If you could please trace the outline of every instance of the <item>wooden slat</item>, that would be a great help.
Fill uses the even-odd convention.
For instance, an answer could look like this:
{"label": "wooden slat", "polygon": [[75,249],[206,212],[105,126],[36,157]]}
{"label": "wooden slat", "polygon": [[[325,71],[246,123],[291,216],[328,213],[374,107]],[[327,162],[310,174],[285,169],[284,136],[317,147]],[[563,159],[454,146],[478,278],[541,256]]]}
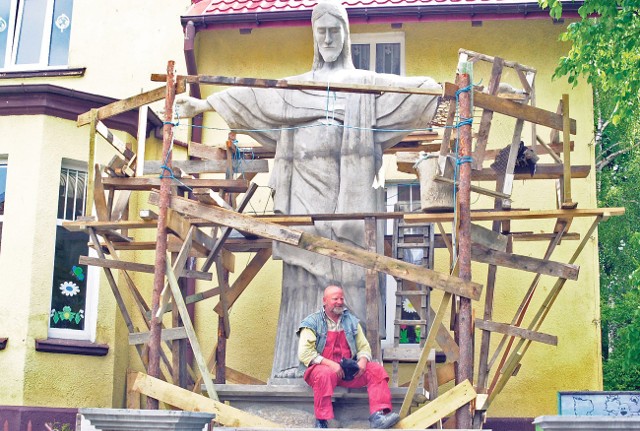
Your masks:
{"label": "wooden slat", "polygon": [[[473,169],[482,169],[483,162],[485,158],[485,152],[488,141],[489,133],[494,112],[488,109],[483,109],[482,115],[477,136],[475,149],[473,155]],[[494,57],[492,62],[493,64],[488,89],[489,94],[496,95],[500,81],[504,64],[504,60],[499,57]]]}
{"label": "wooden slat", "polygon": [[[209,188],[215,190],[223,190],[227,192],[238,193],[245,193],[250,183],[245,180],[210,179],[206,178],[201,179],[181,178],[173,185],[190,188],[194,188],[198,187],[205,188]],[[161,179],[152,177],[132,177],[130,178],[116,177],[103,178],[104,188],[108,190],[112,189],[117,190],[138,190],[147,191],[155,188],[159,188]]]}
{"label": "wooden slat", "polygon": [[558,341],[557,336],[550,335],[503,323],[485,320],[476,318],[475,323],[476,328],[483,330],[494,332],[526,339],[556,346]]}
{"label": "wooden slat", "polygon": [[178,310],[186,332],[197,364],[201,375],[207,390],[208,396],[214,400],[219,401],[215,388],[205,361],[188,311],[185,303],[176,277],[170,264],[171,259],[169,254],[166,260],[166,278],[171,290],[173,298],[173,302],[176,306]]}
{"label": "wooden slat", "polygon": [[[161,339],[164,341],[170,341],[182,339],[187,338],[187,334],[184,327],[178,327],[176,328],[172,328],[162,329],[161,334]],[[150,332],[141,332],[137,333],[129,333],[129,345],[143,344],[147,343],[150,337]]]}
{"label": "wooden slat", "polygon": [[198,411],[214,413],[216,416],[215,421],[223,426],[234,427],[242,426],[264,428],[283,428],[280,425],[230,406],[165,382],[142,373],[137,372],[131,389],[147,396],[154,398],[185,411]]}
{"label": "wooden slat", "polygon": [[[108,142],[121,154],[124,156],[127,161],[134,159],[135,155],[132,150],[127,147],[125,143],[112,133],[102,121],[98,121],[96,125],[96,132],[102,136]],[[135,172],[129,168],[128,169],[127,174],[132,176]]]}
{"label": "wooden slat", "polygon": [[[183,79],[192,84],[200,84],[230,86],[237,86],[257,88],[274,88],[294,90],[315,90],[327,92],[328,88],[327,82],[305,81],[286,79],[269,79],[246,77],[211,76],[205,75],[188,75],[186,76],[178,76],[179,79]],[[413,87],[396,87],[388,86],[340,83],[331,83],[330,88],[331,91],[356,93],[375,94],[390,93],[413,94],[441,96],[443,91],[433,89]],[[167,76],[163,74],[151,74],[152,81],[165,81]]]}
{"label": "wooden slat", "polygon": [[[148,273],[154,273],[154,265],[148,264],[144,264],[133,262],[95,258],[86,256],[80,256],[79,261],[80,264],[96,266],[107,268],[130,271]],[[204,272],[189,270],[185,270],[183,276],[186,278],[192,278],[201,280],[212,281],[212,274]]]}
{"label": "wooden slat", "polygon": [[470,381],[466,380],[440,396],[433,401],[420,408],[415,412],[399,421],[395,428],[398,429],[426,429],[454,411],[476,398],[476,393]]}
{"label": "wooden slat", "polygon": [[527,256],[493,250],[479,244],[475,244],[471,251],[471,258],[475,261],[500,266],[562,278],[573,280],[578,280],[579,266],[550,261],[545,259],[540,259]]}
{"label": "wooden slat", "polygon": [[[552,128],[558,130],[563,130],[563,120],[562,116],[550,111],[528,105],[515,102],[508,99],[497,97],[474,90],[473,95],[473,100],[474,106],[486,109],[516,118]],[[445,83],[445,96],[454,97],[459,87],[451,83]],[[576,121],[570,118],[570,133],[576,135]]]}
{"label": "wooden slat", "polygon": [[[124,99],[112,103],[97,109],[97,119],[102,120],[139,107],[165,98],[166,86],[162,86],[153,90],[149,91]],[[77,123],[78,128],[79,127],[90,123],[90,113],[86,112],[78,116]],[[178,79],[176,90],[176,95],[186,91],[186,81]]]}
{"label": "wooden slat", "polygon": [[[584,209],[562,210],[535,210],[489,211],[479,211],[471,212],[471,221],[484,221],[525,220],[560,218],[590,217],[603,215],[614,216],[619,216],[625,214],[625,208],[621,207],[615,208],[602,208]],[[454,213],[408,213],[404,215],[404,220],[409,223],[443,222],[453,220]]]}
{"label": "wooden slat", "polygon": [[422,348],[421,354],[417,364],[416,365],[406,394],[399,412],[400,418],[406,418],[419,382],[425,368],[429,353],[429,352],[435,344],[437,329],[442,322],[451,298],[451,294],[447,291],[443,296],[434,318],[433,325],[430,326],[429,332]]}
{"label": "wooden slat", "polygon": [[[188,174],[221,173],[226,173],[227,169],[227,164],[226,160],[173,160],[172,163],[173,168],[178,168]],[[268,160],[242,160],[239,168],[239,172],[248,173],[264,173],[268,172]],[[162,172],[161,166],[165,162],[158,160],[145,161],[144,172],[145,175],[160,175]]]}
{"label": "wooden slat", "polygon": [[[208,207],[184,198],[173,196],[169,207],[187,215],[208,219],[221,225],[244,231],[301,248],[310,251],[385,273],[404,279],[474,299],[479,299],[482,285],[472,282],[468,282],[415,265],[395,259],[373,253],[354,247],[294,229],[280,226],[252,218],[216,207]],[[157,203],[158,192],[152,191],[149,202],[153,204]]]}
{"label": "wooden slat", "polygon": [[[267,248],[259,251],[253,258],[247,267],[242,272],[232,285],[227,293],[228,307],[231,307],[248,286],[271,256],[272,252],[272,248]],[[218,303],[213,309],[220,316],[222,312],[222,304]]]}
{"label": "wooden slat", "polygon": [[105,191],[102,185],[102,173],[99,165],[95,163],[95,175],[94,180],[93,189],[89,189],[90,192],[93,191],[93,197],[94,195],[93,204],[95,205],[96,215],[99,221],[106,221],[110,220],[110,213],[107,204],[105,196]]}

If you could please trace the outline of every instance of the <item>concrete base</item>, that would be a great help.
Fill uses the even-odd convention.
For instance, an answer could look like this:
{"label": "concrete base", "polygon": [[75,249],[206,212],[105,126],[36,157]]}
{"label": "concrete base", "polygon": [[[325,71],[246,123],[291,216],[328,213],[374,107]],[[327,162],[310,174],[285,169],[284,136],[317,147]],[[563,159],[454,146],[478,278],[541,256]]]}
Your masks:
{"label": "concrete base", "polygon": [[[315,423],[315,417],[313,411],[313,393],[310,387],[301,379],[287,379],[289,384],[249,385],[215,385],[218,395],[222,401],[228,401],[233,406],[280,424],[288,428],[312,428]],[[329,422],[331,428],[369,428],[368,418],[370,414],[366,388],[352,389],[337,387],[333,399],[335,419]],[[393,409],[397,412],[400,408],[406,393],[406,388],[391,388]],[[425,396],[421,394],[414,397],[415,403],[427,401]]]}
{"label": "concrete base", "polygon": [[533,422],[537,430],[552,431],[565,431],[569,430],[592,431],[615,430],[640,431],[640,416],[631,417],[609,416],[542,416],[535,418]]}
{"label": "concrete base", "polygon": [[98,430],[119,431],[140,431],[149,430],[157,431],[164,430],[187,431],[199,431],[208,430],[208,426],[215,415],[211,413],[192,412],[169,410],[141,410],[94,408],[78,409],[79,422],[84,418],[90,422],[91,426]]}

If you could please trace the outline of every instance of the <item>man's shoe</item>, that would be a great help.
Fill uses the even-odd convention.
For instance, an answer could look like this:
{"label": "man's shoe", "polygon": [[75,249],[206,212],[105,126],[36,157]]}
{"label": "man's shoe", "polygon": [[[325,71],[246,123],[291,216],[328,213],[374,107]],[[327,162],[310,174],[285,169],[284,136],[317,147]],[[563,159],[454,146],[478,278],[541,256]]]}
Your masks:
{"label": "man's shoe", "polygon": [[386,429],[390,428],[396,424],[400,419],[399,415],[397,413],[391,412],[385,414],[383,411],[378,411],[369,416],[370,428],[379,429]]}
{"label": "man's shoe", "polygon": [[316,419],[315,424],[315,428],[328,428],[328,421],[324,419]]}

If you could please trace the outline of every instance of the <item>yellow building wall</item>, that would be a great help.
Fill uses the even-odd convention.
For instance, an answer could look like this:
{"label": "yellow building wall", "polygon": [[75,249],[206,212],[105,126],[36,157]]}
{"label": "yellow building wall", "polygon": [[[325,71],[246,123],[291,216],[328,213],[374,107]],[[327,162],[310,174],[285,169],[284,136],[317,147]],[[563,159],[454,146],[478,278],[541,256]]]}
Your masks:
{"label": "yellow building wall", "polygon": [[[473,27],[467,22],[404,24],[401,30],[391,29],[389,25],[352,25],[352,33],[405,32],[406,75],[428,75],[441,82],[453,82],[460,47],[537,68],[535,105],[554,112],[563,93],[569,93],[571,117],[577,119],[578,133],[574,136],[575,150],[571,155],[573,164],[593,166],[591,90],[585,84],[572,89],[564,79],[551,79],[557,61],[569,48],[556,40],[564,28],[547,20],[519,20],[514,22],[485,21],[481,27]],[[594,234],[576,262],[581,268],[579,281],[568,281],[540,330],[558,336],[558,347],[534,343],[528,351],[517,376],[513,377],[489,410],[489,416],[533,416],[556,413],[556,392],[562,390],[598,390],[602,388],[600,344],[597,241]],[[198,73],[213,75],[276,78],[300,74],[310,69],[313,53],[310,26],[272,29],[253,29],[251,34],[239,34],[238,30],[202,31],[197,36]],[[231,316],[232,335],[227,346],[227,365],[263,380],[269,377],[280,292],[280,264],[273,263],[265,267],[232,309]],[[496,285],[493,320],[509,323],[534,277],[532,273],[500,268]],[[555,181],[515,181],[512,208],[555,209]],[[596,207],[594,171],[586,179],[573,180],[573,200],[579,202],[579,209]],[[514,120],[495,114],[488,148],[502,148],[511,142]],[[552,277],[542,276],[525,321],[526,326],[555,282]],[[197,306],[197,327],[209,334],[216,334],[217,318],[209,317],[211,306],[203,302]],[[511,231],[551,232],[556,220],[512,222]],[[543,242],[515,242],[514,253],[541,258],[548,244]],[[567,262],[578,245],[578,241],[563,241],[552,255],[552,261]],[[204,144],[219,145],[227,139],[225,130],[205,129]],[[386,180],[405,182],[417,180],[415,176],[396,172],[391,162]],[[490,68],[478,64],[473,82],[487,85]],[[486,265],[473,264],[473,280],[486,285]],[[206,113],[205,126],[225,129],[225,125],[215,113]],[[571,231],[584,235],[592,219],[575,219]],[[438,249],[436,269],[448,272],[448,253]],[[493,202],[478,195],[472,195],[472,208],[491,208]],[[513,70],[505,69],[502,80],[517,87],[519,82]],[[532,128],[527,123],[521,137],[530,146],[532,138]],[[474,305],[475,317],[482,317],[484,297]],[[538,126],[535,132],[547,141],[551,130]],[[202,86],[203,97],[218,89],[211,86]],[[208,350],[215,343],[212,337],[202,342]],[[495,333],[492,337],[492,352],[501,336]],[[541,154],[540,163],[552,163],[548,155]],[[493,183],[475,183],[492,189]],[[412,370],[406,368],[405,374],[407,381]],[[480,335],[474,344],[479,352]],[[265,175],[259,184],[266,184]],[[258,204],[257,213],[264,210]],[[269,201],[264,208],[271,210]],[[436,293],[433,301],[440,301]]]}

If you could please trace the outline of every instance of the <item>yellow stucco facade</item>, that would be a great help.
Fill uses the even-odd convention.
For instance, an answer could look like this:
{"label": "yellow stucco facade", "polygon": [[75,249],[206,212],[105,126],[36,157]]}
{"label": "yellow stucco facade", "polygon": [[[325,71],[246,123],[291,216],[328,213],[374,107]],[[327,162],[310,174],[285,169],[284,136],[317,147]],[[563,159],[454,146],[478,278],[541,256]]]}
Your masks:
{"label": "yellow stucco facade", "polygon": [[[100,285],[96,342],[109,345],[109,353],[103,357],[35,352],[33,340],[47,338],[59,170],[63,159],[87,161],[89,128],[77,128],[73,121],[44,115],[0,116],[0,132],[11,138],[0,140],[0,155],[9,162],[0,261],[0,294],[12,301],[0,301],[0,338],[9,337],[7,347],[0,352],[0,368],[5,376],[0,405],[28,405],[70,407],[124,407],[125,369],[144,369],[137,353],[127,342],[127,331],[104,276]],[[56,78],[4,79],[0,85],[47,84],[122,99],[162,85],[148,80],[151,73],[164,73],[167,60],[176,60],[178,74],[186,73],[179,17],[190,3],[185,0],[91,2],[78,0],[74,4],[74,20],[69,64],[88,68],[81,78]],[[591,91],[586,85],[571,89],[565,81],[550,79],[558,59],[568,48],[557,40],[564,26],[551,23],[551,20],[486,21],[477,28],[466,22],[406,23],[399,29],[386,24],[352,26],[352,33],[404,32],[407,75],[428,75],[441,82],[453,80],[460,47],[536,67],[536,105],[554,111],[563,92],[571,95],[571,115],[579,123],[572,163],[593,166]],[[556,391],[602,389],[600,346],[597,237],[591,239],[576,263],[581,267],[579,281],[567,283],[540,331],[559,336],[557,348],[535,343],[527,353],[521,369],[488,412],[493,416],[533,416],[556,413]],[[195,46],[199,74],[273,78],[299,74],[310,69],[313,55],[310,27],[256,28],[248,35],[235,29],[198,32]],[[269,262],[231,309],[231,337],[227,344],[227,366],[265,381],[270,375],[280,295],[280,261]],[[509,323],[534,274],[499,268],[493,320]],[[513,200],[515,208],[548,209],[556,207],[554,181],[515,181]],[[195,324],[203,351],[209,352],[216,342],[217,316],[212,310],[217,298],[197,303]],[[582,209],[596,207],[594,171],[586,178],[573,181],[573,196]],[[489,148],[500,148],[510,143],[513,120],[495,116]],[[513,252],[541,258],[547,243],[515,242]],[[512,231],[550,231],[555,221],[512,222]],[[253,212],[270,210],[269,190],[262,186],[252,202]],[[564,241],[551,258],[562,263],[568,261],[578,241]],[[226,131],[204,129],[203,144],[220,145],[226,138]],[[151,275],[135,275],[134,280],[150,303]],[[105,141],[99,141],[97,160],[105,164],[114,153]],[[126,259],[153,264],[152,252],[127,252]],[[161,159],[158,139],[147,141],[147,160]],[[386,180],[411,181],[416,177],[396,172],[391,159]],[[150,208],[143,193],[130,207],[131,218],[136,218],[139,209]],[[238,252],[232,282],[252,256]],[[473,280],[485,284],[486,265],[473,265]],[[447,272],[448,254],[438,249],[436,269]],[[537,290],[544,295],[551,289],[555,280],[544,275]],[[575,219],[572,230],[584,234],[591,220]],[[205,126],[225,127],[214,113],[206,113]],[[471,197],[475,209],[492,206],[488,199]],[[155,233],[136,231],[136,239],[153,240]],[[184,122],[178,129],[178,136],[187,141],[189,131]],[[217,286],[216,282],[198,282],[198,292]],[[121,139],[136,146],[134,136],[119,132]],[[476,318],[482,316],[483,300],[474,305]],[[530,144],[532,132],[527,124],[522,136]],[[517,84],[515,74],[505,72],[503,79]],[[266,186],[268,175],[260,174],[255,181]],[[542,300],[538,296],[530,306],[535,311]],[[186,158],[185,152],[177,149],[175,158]],[[204,97],[215,87],[202,86]],[[550,163],[550,157],[543,156],[541,162]],[[549,130],[537,132],[546,137]]]}

